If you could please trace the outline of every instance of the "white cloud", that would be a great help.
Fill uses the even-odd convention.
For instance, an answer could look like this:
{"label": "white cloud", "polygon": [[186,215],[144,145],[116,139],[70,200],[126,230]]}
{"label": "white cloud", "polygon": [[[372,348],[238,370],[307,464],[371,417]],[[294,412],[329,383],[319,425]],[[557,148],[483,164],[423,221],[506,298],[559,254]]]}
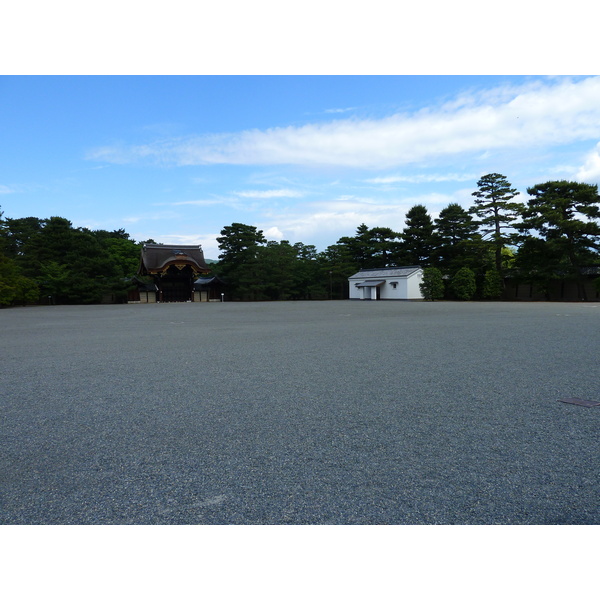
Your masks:
{"label": "white cloud", "polygon": [[584,182],[593,184],[600,183],[600,143],[598,143],[593,151],[588,154],[584,164],[579,170],[576,175],[577,180]]}
{"label": "white cloud", "polygon": [[15,190],[10,188],[9,186],[4,185],[0,184],[0,195],[7,194],[15,193]]}
{"label": "white cloud", "polygon": [[102,148],[90,152],[89,158],[114,162],[148,160],[177,165],[200,165],[204,164],[336,166],[360,168],[388,168],[417,164],[460,155],[478,155],[493,150],[522,150],[544,145],[558,145],[600,137],[600,76],[579,80],[561,78],[545,80],[519,87],[503,87],[462,96],[440,107],[428,108],[412,114],[402,113],[379,119],[340,119],[328,122],[215,135],[170,139],[158,143],[128,147]]}
{"label": "white cloud", "polygon": [[267,239],[276,240],[280,240],[284,239],[284,234],[280,231],[278,227],[274,226],[264,231],[264,235]]}
{"label": "white cloud", "polygon": [[363,222],[369,227],[389,227],[398,232],[404,228],[406,212],[417,203],[427,206],[432,218],[437,217],[440,210],[452,202],[463,204],[470,202],[462,189],[452,194],[431,193],[404,198],[395,201],[391,200],[383,201],[372,198],[349,195],[343,195],[331,200],[312,203],[297,207],[294,211],[279,212],[273,211],[267,215],[261,225],[263,229],[273,228],[281,232],[283,238],[293,242],[298,241],[314,240],[321,250],[326,246],[334,243],[342,236],[353,235],[356,229]]}
{"label": "white cloud", "polygon": [[368,183],[379,184],[408,183],[423,183],[446,182],[454,181],[457,182],[477,180],[480,175],[468,174],[426,174],[404,175],[381,177],[364,180]]}
{"label": "white cloud", "polygon": [[193,245],[201,245],[206,259],[217,259],[220,252],[216,238],[221,234],[215,233],[216,234],[193,235],[179,234],[169,233],[163,234],[148,232],[143,234],[139,233],[135,239],[153,239],[159,243],[168,244]]}
{"label": "white cloud", "polygon": [[212,237],[208,236],[193,235],[177,234],[168,233],[158,236],[157,242],[165,244],[197,245],[204,245],[202,242],[210,244],[215,240]]}
{"label": "white cloud", "polygon": [[323,112],[330,114],[337,114],[349,112],[356,110],[356,107],[348,107],[346,108],[335,108],[327,109]]}

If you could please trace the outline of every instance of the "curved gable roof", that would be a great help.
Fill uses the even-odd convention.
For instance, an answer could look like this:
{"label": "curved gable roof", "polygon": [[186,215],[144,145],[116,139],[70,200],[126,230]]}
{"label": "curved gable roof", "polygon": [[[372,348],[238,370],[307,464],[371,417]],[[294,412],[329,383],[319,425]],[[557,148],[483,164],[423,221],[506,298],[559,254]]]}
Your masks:
{"label": "curved gable roof", "polygon": [[210,270],[206,264],[201,246],[185,245],[174,245],[146,244],[142,247],[139,273],[144,274],[156,273],[166,270],[172,265],[182,267],[189,264],[195,272],[207,272]]}

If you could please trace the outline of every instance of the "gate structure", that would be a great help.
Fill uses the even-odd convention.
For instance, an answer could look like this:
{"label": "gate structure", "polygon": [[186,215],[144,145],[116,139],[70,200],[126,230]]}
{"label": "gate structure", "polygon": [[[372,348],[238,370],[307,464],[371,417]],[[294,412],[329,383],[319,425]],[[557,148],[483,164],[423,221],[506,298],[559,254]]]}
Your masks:
{"label": "gate structure", "polygon": [[201,246],[178,245],[144,244],[142,250],[138,275],[151,277],[155,285],[155,295],[153,299],[150,293],[146,294],[146,302],[187,302],[200,300],[200,295],[194,292],[194,283],[198,277],[207,274],[210,270],[206,264]]}

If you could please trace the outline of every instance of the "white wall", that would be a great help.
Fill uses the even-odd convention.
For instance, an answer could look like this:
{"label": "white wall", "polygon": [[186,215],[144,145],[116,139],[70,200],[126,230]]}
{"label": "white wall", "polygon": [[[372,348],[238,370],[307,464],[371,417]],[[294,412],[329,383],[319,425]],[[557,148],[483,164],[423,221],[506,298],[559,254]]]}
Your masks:
{"label": "white wall", "polygon": [[358,281],[354,280],[350,280],[349,283],[349,298],[352,299],[361,299],[362,297],[362,288],[357,288],[354,283],[359,283]]}
{"label": "white wall", "polygon": [[408,286],[407,293],[407,299],[423,299],[423,297],[419,286],[422,281],[422,273],[423,272],[419,271],[407,279]]}
{"label": "white wall", "polygon": [[[420,271],[406,278],[399,278],[387,277],[386,282],[379,287],[381,300],[387,300],[422,299],[422,295],[419,286],[422,280]],[[357,288],[355,284],[360,283],[367,280],[362,279],[350,280],[349,285],[349,299],[365,299],[365,289],[370,291],[372,301],[377,298],[376,294],[377,292],[375,287]],[[391,284],[396,281],[396,288]]]}

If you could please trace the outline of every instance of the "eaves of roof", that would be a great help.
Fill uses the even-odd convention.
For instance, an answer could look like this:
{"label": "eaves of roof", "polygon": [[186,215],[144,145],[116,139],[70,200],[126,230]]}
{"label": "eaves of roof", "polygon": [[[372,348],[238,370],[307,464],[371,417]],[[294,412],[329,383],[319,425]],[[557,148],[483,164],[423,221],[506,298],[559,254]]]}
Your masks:
{"label": "eaves of roof", "polygon": [[407,267],[394,267],[378,269],[364,269],[349,277],[349,279],[378,279],[394,277],[406,278],[418,272],[421,268],[417,266],[411,266]]}

